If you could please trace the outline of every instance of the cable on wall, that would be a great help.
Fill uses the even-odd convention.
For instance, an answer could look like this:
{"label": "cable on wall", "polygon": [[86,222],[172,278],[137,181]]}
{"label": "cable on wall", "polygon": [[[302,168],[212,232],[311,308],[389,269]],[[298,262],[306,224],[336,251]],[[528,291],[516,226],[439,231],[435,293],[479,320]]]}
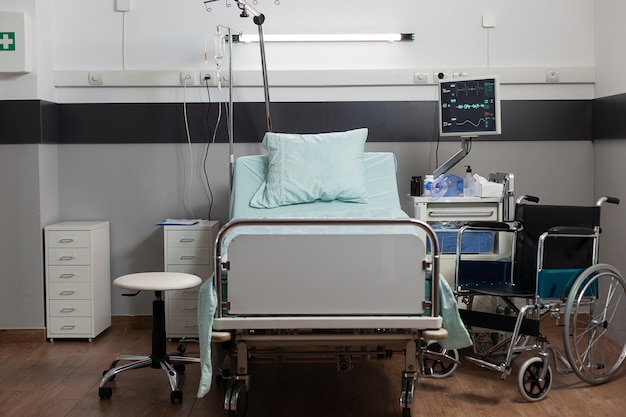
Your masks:
{"label": "cable on wall", "polygon": [[126,69],[126,39],[127,13],[129,13],[125,11],[121,14],[123,15],[122,20],[122,67],[125,71]]}
{"label": "cable on wall", "polygon": [[193,162],[193,152],[190,133],[188,120],[187,105],[186,95],[187,87],[187,82],[191,80],[188,77],[183,80],[183,114],[189,153],[189,176],[184,187],[183,196],[183,204],[188,216],[192,219],[196,218],[193,212],[191,204],[189,200],[193,178],[194,165]]}
{"label": "cable on wall", "polygon": [[[209,201],[208,215],[207,219],[210,220],[212,219],[212,210],[214,198],[207,170],[207,165],[208,157],[211,145],[215,143],[216,133],[219,125],[219,109],[218,111],[218,119],[216,123],[215,129],[211,129],[210,120],[209,120],[212,102],[211,98],[209,84],[205,82],[208,101],[208,105],[206,115],[208,134],[209,139],[207,140],[207,144],[205,150],[203,162],[203,172],[206,185],[206,190]],[[218,104],[218,110],[220,107],[218,102]]]}
{"label": "cable on wall", "polygon": [[488,69],[490,66],[490,49],[491,51],[490,43],[490,39],[491,29],[489,28],[487,28],[487,42],[486,40],[487,46],[486,44],[487,52],[486,57],[487,61],[486,65]]}

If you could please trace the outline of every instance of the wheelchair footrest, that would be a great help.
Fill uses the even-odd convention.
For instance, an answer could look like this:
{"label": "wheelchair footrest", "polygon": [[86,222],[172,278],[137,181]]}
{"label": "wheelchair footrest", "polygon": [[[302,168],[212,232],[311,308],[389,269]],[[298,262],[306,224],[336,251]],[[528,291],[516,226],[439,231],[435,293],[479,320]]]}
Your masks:
{"label": "wheelchair footrest", "polygon": [[[518,317],[500,314],[460,309],[459,312],[462,320],[466,326],[473,326],[490,329],[509,332],[513,332]],[[540,336],[539,325],[539,320],[524,318],[521,325],[520,334],[530,336]]]}
{"label": "wheelchair footrest", "polygon": [[466,357],[466,359],[475,364],[483,368],[492,370],[501,374],[501,379],[505,379],[510,372],[510,368],[507,367],[505,363],[498,364],[492,363],[487,361],[472,357]]}

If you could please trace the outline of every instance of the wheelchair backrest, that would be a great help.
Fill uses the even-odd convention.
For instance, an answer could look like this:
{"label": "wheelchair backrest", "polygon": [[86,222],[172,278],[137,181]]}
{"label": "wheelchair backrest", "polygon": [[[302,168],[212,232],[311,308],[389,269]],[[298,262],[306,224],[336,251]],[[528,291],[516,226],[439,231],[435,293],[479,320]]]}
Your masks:
{"label": "wheelchair backrest", "polygon": [[[514,272],[513,281],[518,288],[535,292],[538,264],[537,254],[539,237],[545,232],[556,226],[598,228],[600,221],[600,206],[561,206],[518,203],[515,209],[515,220],[521,227],[516,239]],[[553,238],[546,240],[543,261],[543,269],[570,269],[585,268],[593,264],[594,245],[598,243],[593,239],[584,238]]]}

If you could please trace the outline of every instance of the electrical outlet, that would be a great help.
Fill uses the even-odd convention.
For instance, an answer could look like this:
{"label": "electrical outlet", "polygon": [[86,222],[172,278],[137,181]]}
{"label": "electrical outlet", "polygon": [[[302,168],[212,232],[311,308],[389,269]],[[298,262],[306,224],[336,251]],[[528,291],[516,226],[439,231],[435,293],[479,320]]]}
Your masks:
{"label": "electrical outlet", "polygon": [[132,0],[116,0],[116,11],[121,12],[127,12],[132,10]]}
{"label": "electrical outlet", "polygon": [[194,72],[192,71],[181,71],[180,74],[180,81],[181,85],[185,85],[187,86],[191,85],[195,85],[196,81],[196,76]]}
{"label": "electrical outlet", "polygon": [[424,84],[428,83],[428,73],[424,72],[414,72],[414,83],[417,84]]}
{"label": "electrical outlet", "polygon": [[90,71],[88,74],[88,79],[89,85],[103,85],[103,76],[102,72],[98,72]]}
{"label": "electrical outlet", "polygon": [[214,82],[215,76],[212,72],[208,71],[201,71],[200,74],[200,84],[204,86],[209,85],[209,86],[214,85]]}
{"label": "electrical outlet", "polygon": [[482,27],[485,28],[494,28],[496,25],[496,17],[494,13],[484,13],[482,16]]}
{"label": "electrical outlet", "polygon": [[449,76],[450,75],[446,72],[442,71],[435,71],[433,75],[435,82],[438,80],[444,80],[448,78]]}
{"label": "electrical outlet", "polygon": [[549,83],[558,83],[560,79],[560,76],[559,71],[555,70],[547,70],[546,73],[546,82]]}

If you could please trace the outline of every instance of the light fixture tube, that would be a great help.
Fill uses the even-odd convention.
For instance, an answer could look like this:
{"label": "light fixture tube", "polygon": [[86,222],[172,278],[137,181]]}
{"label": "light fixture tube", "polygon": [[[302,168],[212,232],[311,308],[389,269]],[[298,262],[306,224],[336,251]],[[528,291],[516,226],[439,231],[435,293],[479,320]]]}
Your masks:
{"label": "light fixture tube", "polygon": [[[384,41],[388,42],[407,41],[414,41],[414,33],[394,33],[392,34],[276,34],[264,35],[264,42],[371,42]],[[250,34],[233,35],[233,41],[245,43],[259,42],[259,35]]]}

